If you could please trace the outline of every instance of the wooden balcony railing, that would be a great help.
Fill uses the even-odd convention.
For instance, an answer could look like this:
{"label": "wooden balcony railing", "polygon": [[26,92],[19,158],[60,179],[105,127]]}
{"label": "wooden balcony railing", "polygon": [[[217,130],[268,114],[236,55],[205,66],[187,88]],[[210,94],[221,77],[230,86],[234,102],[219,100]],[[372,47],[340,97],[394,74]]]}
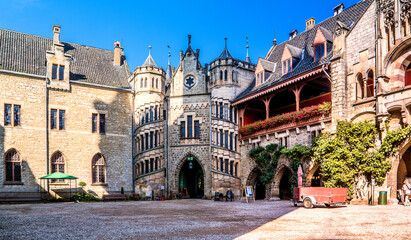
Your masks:
{"label": "wooden balcony railing", "polygon": [[313,123],[317,122],[322,119],[329,117],[331,110],[331,102],[325,102],[325,103],[304,108],[298,111],[291,112],[285,113],[269,118],[265,120],[261,120],[245,126],[239,128],[239,133],[242,138],[247,138],[252,137],[255,135],[268,134],[266,133],[280,131],[284,129],[294,128]]}

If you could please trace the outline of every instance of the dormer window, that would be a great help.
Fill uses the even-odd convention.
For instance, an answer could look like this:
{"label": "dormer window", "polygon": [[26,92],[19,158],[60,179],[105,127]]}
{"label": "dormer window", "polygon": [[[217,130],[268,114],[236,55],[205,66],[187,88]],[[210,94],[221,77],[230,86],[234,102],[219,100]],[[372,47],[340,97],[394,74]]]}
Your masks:
{"label": "dormer window", "polygon": [[54,64],[52,66],[52,79],[57,79],[57,75],[59,80],[64,80],[64,67],[65,69],[64,65],[60,65]]}
{"label": "dormer window", "polygon": [[290,58],[291,59],[284,60],[283,63],[283,75],[288,73],[292,71],[292,59]]}
{"label": "dormer window", "polygon": [[325,42],[314,46],[315,50],[315,61],[322,59],[324,56],[325,58]]}

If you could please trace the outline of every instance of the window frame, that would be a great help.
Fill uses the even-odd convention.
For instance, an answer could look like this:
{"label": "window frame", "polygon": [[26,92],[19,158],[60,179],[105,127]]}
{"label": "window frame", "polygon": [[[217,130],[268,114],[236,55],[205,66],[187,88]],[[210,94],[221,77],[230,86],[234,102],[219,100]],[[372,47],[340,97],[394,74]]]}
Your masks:
{"label": "window frame", "polygon": [[58,80],[64,80],[64,74],[65,66],[63,65],[59,65],[58,70]]}
{"label": "window frame", "polygon": [[[92,176],[92,184],[106,184],[106,163],[105,159],[103,155],[99,153],[98,153],[94,155],[92,159],[92,172],[91,170]],[[102,164],[97,162],[101,159],[102,159]],[[103,179],[103,181],[100,180]]]}
{"label": "window frame", "polygon": [[284,76],[286,74],[292,72],[293,68],[292,67],[292,57],[287,59],[286,59],[282,61],[283,73]]}
{"label": "window frame", "polygon": [[[21,125],[21,105],[19,104],[13,104],[5,103],[4,106],[4,126],[7,127],[20,127]],[[9,118],[9,121],[6,119]],[[8,111],[8,107],[10,107],[9,109]],[[15,110],[19,109],[18,110],[18,111]]]}
{"label": "window frame", "polygon": [[[5,184],[12,183],[22,183],[22,161],[20,155],[17,151],[16,149],[12,148],[7,151],[4,156],[4,182]],[[8,178],[8,168],[7,164],[11,166],[11,180],[7,180]],[[16,167],[18,167],[19,174],[16,174]],[[16,175],[19,175],[19,180],[16,180]]]}
{"label": "window frame", "polygon": [[[326,42],[321,42],[323,43],[319,43],[313,46],[314,48],[314,61],[317,61],[324,58],[325,56],[326,58]],[[317,49],[318,51],[318,57],[317,54]]]}

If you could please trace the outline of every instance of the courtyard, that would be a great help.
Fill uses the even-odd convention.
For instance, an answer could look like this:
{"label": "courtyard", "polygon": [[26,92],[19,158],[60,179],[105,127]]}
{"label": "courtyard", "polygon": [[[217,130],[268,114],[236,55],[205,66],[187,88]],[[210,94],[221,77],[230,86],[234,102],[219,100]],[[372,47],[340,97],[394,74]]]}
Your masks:
{"label": "courtyard", "polygon": [[301,206],[295,208],[289,201],[259,201],[255,203],[227,202],[217,202],[206,200],[175,200],[162,202],[140,201],[116,202],[64,203],[32,204],[0,204],[0,239],[50,239],[54,238],[65,239],[236,239],[387,239],[409,239],[411,235],[411,207],[405,207],[401,205],[381,206],[352,206],[332,208],[326,208],[321,206],[311,209],[306,209]]}

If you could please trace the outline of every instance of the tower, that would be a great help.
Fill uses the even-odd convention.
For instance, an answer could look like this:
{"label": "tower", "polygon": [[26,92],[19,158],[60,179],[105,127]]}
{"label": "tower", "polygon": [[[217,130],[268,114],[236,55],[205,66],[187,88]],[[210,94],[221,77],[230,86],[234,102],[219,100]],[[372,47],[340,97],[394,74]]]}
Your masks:
{"label": "tower", "polygon": [[152,188],[155,195],[160,195],[161,187],[165,185],[165,181],[164,174],[165,170],[164,151],[164,116],[163,116],[165,89],[166,72],[162,68],[157,66],[151,55],[151,46],[149,46],[149,54],[143,65],[136,68],[130,77],[130,81],[134,87],[135,92],[134,103],[134,114],[135,124],[134,131],[136,152],[134,158],[135,187],[140,189],[143,188],[150,192]]}

